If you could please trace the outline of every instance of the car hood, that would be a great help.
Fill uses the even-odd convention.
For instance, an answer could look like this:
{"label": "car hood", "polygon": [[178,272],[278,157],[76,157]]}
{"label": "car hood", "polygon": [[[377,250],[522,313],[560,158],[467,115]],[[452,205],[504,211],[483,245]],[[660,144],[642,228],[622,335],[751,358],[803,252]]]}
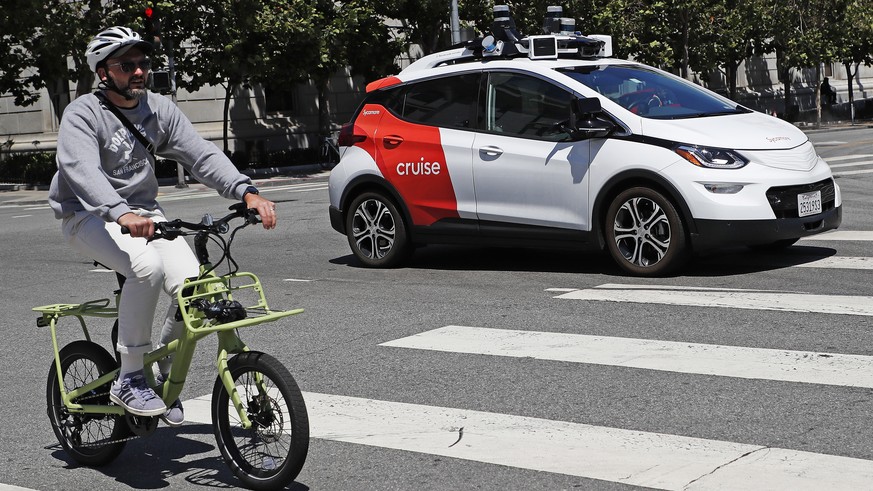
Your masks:
{"label": "car hood", "polygon": [[775,117],[756,112],[684,119],[661,120],[653,119],[643,119],[641,126],[643,135],[682,143],[739,150],[781,150],[795,148],[808,141],[807,136],[795,126]]}

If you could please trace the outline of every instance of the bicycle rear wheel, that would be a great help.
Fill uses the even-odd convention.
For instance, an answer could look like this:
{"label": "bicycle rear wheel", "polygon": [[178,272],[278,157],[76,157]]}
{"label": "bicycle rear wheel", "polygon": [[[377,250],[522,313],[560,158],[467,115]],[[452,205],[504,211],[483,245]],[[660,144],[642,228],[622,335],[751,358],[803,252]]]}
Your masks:
{"label": "bicycle rear wheel", "polygon": [[219,378],[216,382],[212,398],[212,413],[215,436],[222,455],[235,475],[248,487],[259,490],[282,488],[295,479],[302,468],[308,452],[309,438],[308,416],[301,392],[288,370],[277,360],[271,356],[260,352],[245,352],[229,360],[228,365],[235,385],[252,425],[250,429],[244,429],[227,391]]}
{"label": "bicycle rear wheel", "polygon": [[[116,458],[125,446],[125,441],[119,441],[129,435],[127,424],[121,416],[114,415],[69,413],[63,403],[59,387],[57,370],[53,361],[49,370],[47,381],[47,413],[56,437],[64,449],[75,461],[88,466],[99,466],[107,464]],[[93,342],[81,340],[69,344],[59,351],[64,387],[68,391],[78,388],[117,368],[116,361],[105,349]],[[110,404],[109,397],[110,382],[73,401],[73,402],[87,404]]]}

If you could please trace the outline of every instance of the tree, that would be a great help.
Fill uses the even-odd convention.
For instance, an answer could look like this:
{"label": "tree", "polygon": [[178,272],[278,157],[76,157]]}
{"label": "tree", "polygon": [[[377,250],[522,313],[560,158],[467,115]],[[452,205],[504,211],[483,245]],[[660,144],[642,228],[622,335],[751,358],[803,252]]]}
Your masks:
{"label": "tree", "polygon": [[351,0],[347,1],[317,0],[312,18],[312,37],[303,55],[310,60],[308,73],[317,90],[319,114],[319,134],[323,137],[329,135],[331,128],[328,84],[333,74],[349,66],[353,75],[361,75],[367,82],[397,71],[393,60],[402,50],[401,42],[391,40],[385,19],[379,16],[376,10],[377,2],[373,0]]}
{"label": "tree", "polygon": [[[128,23],[134,16],[135,5],[120,7],[113,2],[94,0],[75,2],[60,0],[39,1],[35,0],[15,0],[13,5],[4,7],[1,21],[3,34],[0,38],[0,47],[4,48],[0,54],[0,93],[11,93],[15,98],[16,105],[29,106],[40,99],[40,90],[45,88],[48,92],[58,122],[68,101],[70,79],[76,81],[76,97],[91,92],[94,76],[86,62],[85,49],[90,39],[102,29],[111,25]],[[68,58],[73,60],[73,67],[68,66]]]}
{"label": "tree", "polygon": [[649,65],[674,67],[674,60],[677,53],[670,39],[675,30],[668,11],[671,7],[668,0],[649,1],[645,0],[616,0],[607,3],[595,16],[595,20],[598,24],[606,27],[608,34],[612,35],[614,53],[620,57],[632,57],[638,61]]}
{"label": "tree", "polygon": [[451,2],[447,0],[386,0],[377,4],[374,12],[386,18],[399,19],[406,34],[406,39],[409,44],[418,44],[424,56],[436,52],[448,46],[447,42],[442,39],[449,21]]}
{"label": "tree", "polygon": [[38,98],[38,94],[33,94],[32,87],[38,83],[38,74],[34,73],[24,76],[24,71],[31,66],[31,54],[25,50],[23,43],[25,39],[23,27],[19,18],[19,13],[28,13],[33,6],[31,1],[15,1],[10,7],[0,10],[0,94],[8,93],[14,96],[16,105],[25,106],[33,103]]}
{"label": "tree", "polygon": [[292,43],[305,43],[310,36],[312,10],[304,0],[182,0],[171,2],[155,2],[163,16],[163,38],[174,40],[174,56],[181,68],[178,86],[193,92],[206,85],[221,85],[225,91],[223,111],[223,148],[226,153],[229,149],[228,134],[230,101],[237,89],[250,87],[256,81],[263,80],[269,71],[278,72],[290,77],[282,81],[291,82],[301,79],[306,71],[306,60],[292,53],[280,60],[278,55]]}
{"label": "tree", "polygon": [[847,84],[851,119],[853,123],[855,118],[854,103],[854,89],[853,82],[860,64],[873,65],[873,0],[852,0],[847,7],[844,22],[839,31],[837,39],[835,39],[836,59],[845,66],[847,74]]}
{"label": "tree", "polygon": [[845,25],[845,18],[850,0],[787,0],[787,4],[782,0],[763,0],[765,4],[765,19],[771,35],[770,48],[777,53],[777,68],[781,80],[785,85],[785,100],[786,110],[791,118],[791,84],[790,72],[791,68],[814,68],[815,74],[814,86],[815,90],[816,122],[821,122],[821,97],[818,88],[821,81],[821,64],[834,60],[836,56],[836,48],[835,43],[840,37]]}
{"label": "tree", "polygon": [[762,4],[757,0],[727,0],[713,5],[711,21],[712,42],[707,46],[711,47],[706,57],[721,65],[723,73],[728,84],[728,93],[730,98],[736,100],[737,94],[737,72],[740,64],[756,53],[762,53],[766,35],[760,21]]}

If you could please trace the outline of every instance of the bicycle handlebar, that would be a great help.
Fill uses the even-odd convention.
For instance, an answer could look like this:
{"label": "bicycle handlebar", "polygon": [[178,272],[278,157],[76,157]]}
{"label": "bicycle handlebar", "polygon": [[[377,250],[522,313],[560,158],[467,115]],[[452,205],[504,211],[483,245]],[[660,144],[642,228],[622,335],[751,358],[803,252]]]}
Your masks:
{"label": "bicycle handlebar", "polygon": [[[261,222],[261,218],[256,209],[247,209],[245,203],[237,203],[230,206],[231,213],[217,220],[208,214],[204,215],[200,223],[187,222],[177,219],[165,222],[155,222],[155,233],[149,240],[161,239],[172,240],[180,236],[189,235],[187,231],[201,232],[202,231],[216,235],[225,234],[230,230],[229,222],[237,218],[244,218],[246,222],[243,227]],[[130,230],[122,225],[121,230],[123,234],[129,234]]]}

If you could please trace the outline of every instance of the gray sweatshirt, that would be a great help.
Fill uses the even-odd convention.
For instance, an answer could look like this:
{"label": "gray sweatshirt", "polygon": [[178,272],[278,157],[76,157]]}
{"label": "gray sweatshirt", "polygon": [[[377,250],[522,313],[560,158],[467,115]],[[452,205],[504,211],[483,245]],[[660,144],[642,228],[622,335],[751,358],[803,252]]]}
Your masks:
{"label": "gray sweatshirt", "polygon": [[[159,206],[156,200],[159,188],[154,170],[155,162],[147,150],[110,110],[103,108],[95,95],[86,95],[75,100],[64,111],[58,135],[57,161],[58,171],[53,178],[49,193],[49,202],[57,218],[63,218],[83,210],[94,214],[107,221],[114,221],[132,209],[157,210]],[[168,98],[150,92],[147,98],[142,98],[134,109],[118,108],[153,145],[158,156],[177,161],[200,182],[217,190],[221,196],[230,199],[240,199],[251,182],[250,178],[238,172],[226,156],[212,143],[199,136],[188,119]]]}

